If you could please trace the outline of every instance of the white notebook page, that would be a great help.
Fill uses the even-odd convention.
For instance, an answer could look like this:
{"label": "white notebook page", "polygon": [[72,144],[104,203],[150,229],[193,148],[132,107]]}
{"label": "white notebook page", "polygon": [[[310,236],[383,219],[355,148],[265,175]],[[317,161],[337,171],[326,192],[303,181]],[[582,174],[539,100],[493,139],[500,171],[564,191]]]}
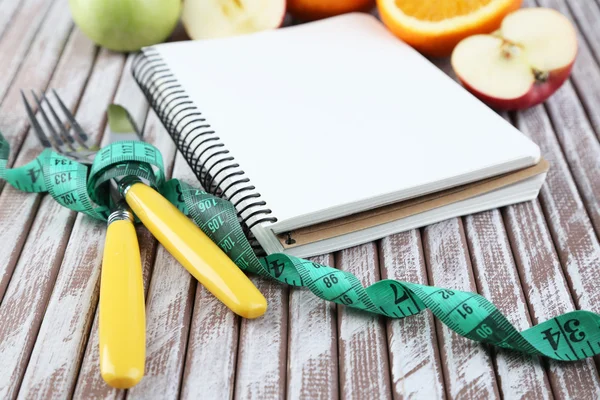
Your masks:
{"label": "white notebook page", "polygon": [[390,34],[374,17],[364,14],[350,14],[323,21],[233,38],[163,44],[155,47],[195,104],[229,150],[278,219],[278,231],[310,224],[535,164],[540,156],[538,147],[494,112],[481,103],[415,51]]}

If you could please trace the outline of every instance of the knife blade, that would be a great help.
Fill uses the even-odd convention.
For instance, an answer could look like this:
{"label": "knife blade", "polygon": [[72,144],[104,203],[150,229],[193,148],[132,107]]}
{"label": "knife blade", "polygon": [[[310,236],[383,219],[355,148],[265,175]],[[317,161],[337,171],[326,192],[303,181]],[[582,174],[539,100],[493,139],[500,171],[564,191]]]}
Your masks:
{"label": "knife blade", "polygon": [[[139,180],[127,178],[121,181],[120,190],[128,205],[142,223],[173,256],[202,284],[216,297],[235,313],[245,318],[256,318],[266,313],[267,303],[265,298],[251,281],[211,239],[185,215],[159,193]],[[125,108],[116,104],[110,104],[108,111],[108,117],[111,136],[110,140],[141,140],[141,136],[135,124]]]}

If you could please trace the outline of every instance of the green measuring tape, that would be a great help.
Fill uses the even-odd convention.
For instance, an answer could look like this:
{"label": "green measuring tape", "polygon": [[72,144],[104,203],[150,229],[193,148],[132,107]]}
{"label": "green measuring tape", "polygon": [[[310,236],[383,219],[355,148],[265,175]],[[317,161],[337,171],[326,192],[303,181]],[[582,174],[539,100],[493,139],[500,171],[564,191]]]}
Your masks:
{"label": "green measuring tape", "polygon": [[586,311],[574,311],[556,317],[519,333],[493,304],[478,294],[393,280],[382,280],[364,289],[358,278],[350,273],[306,260],[282,254],[273,254],[259,260],[245,236],[234,207],[230,202],[174,179],[165,182],[162,157],[159,151],[150,144],[142,142],[118,142],[99,150],[88,176],[88,167],[68,159],[48,149],[44,150],[35,160],[19,168],[7,169],[9,145],[0,133],[0,177],[18,189],[29,192],[47,192],[63,206],[105,221],[112,206],[107,184],[111,178],[133,174],[144,179],[196,223],[242,270],[268,277],[292,286],[305,286],[322,299],[392,318],[402,318],[417,314],[427,308],[446,325],[459,334],[472,340],[522,352],[567,361],[580,360],[600,353],[600,315]]}

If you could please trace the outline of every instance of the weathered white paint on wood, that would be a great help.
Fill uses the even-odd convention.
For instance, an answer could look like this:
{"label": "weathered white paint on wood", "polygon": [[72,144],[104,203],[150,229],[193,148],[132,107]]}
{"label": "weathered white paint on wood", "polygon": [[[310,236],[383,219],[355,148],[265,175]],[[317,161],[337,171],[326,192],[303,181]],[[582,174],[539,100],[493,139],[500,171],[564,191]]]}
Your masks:
{"label": "weathered white paint on wood", "polygon": [[[79,370],[81,360],[98,300],[98,286],[106,223],[94,220],[80,213],[77,218],[51,298],[37,339],[19,395],[24,398],[41,397],[67,397],[72,393]],[[122,55],[102,50],[96,62],[93,71],[76,114],[78,120],[94,142],[99,143],[102,131],[88,129],[87,121],[97,125],[105,120],[106,105],[112,101],[125,59]],[[126,105],[135,96],[121,96]],[[139,104],[143,101],[138,94]]]}
{"label": "weathered white paint on wood", "polygon": [[600,143],[594,134],[581,104],[577,102],[577,98],[572,86],[568,81],[547,103],[549,114],[554,124],[555,130],[576,183],[581,197],[598,235],[600,235],[600,195],[600,180],[597,173],[600,169]]}
{"label": "weathered white paint on wood", "polygon": [[[144,126],[144,117],[147,115],[144,131],[144,140],[153,144],[161,151],[165,165],[165,175],[170,178],[175,153],[174,146],[154,112],[148,112],[148,105],[129,72],[130,67],[133,56],[129,56],[124,71],[114,102],[125,105],[139,127]],[[124,391],[117,390],[110,387],[102,380],[99,372],[98,311],[97,308],[93,325],[89,334],[88,343],[77,380],[74,397],[79,399],[100,398],[120,398],[124,397]],[[148,288],[157,245],[156,239],[142,225],[138,225],[136,230],[140,246],[145,290]],[[103,240],[103,235],[99,240]]]}
{"label": "weathered white paint on wood", "polygon": [[[42,316],[52,289],[62,256],[73,222],[73,213],[56,211],[52,199],[47,196],[43,201],[37,216],[30,227],[30,223],[41,195],[20,193],[9,187],[2,194],[0,202],[11,203],[23,208],[26,215],[19,213],[9,214],[2,220],[13,229],[30,229],[30,233],[25,244],[0,308],[0,315],[12,321],[20,321],[17,326],[5,325],[0,336],[10,336],[10,340],[0,340],[2,348],[1,353],[6,353],[3,358],[4,364],[12,373],[3,374],[0,380],[0,393],[4,393],[7,397],[14,397],[19,386],[36,336],[40,325]],[[23,165],[37,156],[42,149],[34,136],[30,134],[17,160],[17,165]],[[73,71],[73,79],[81,86],[63,94],[66,105],[73,106],[79,97],[79,93],[87,75],[87,69],[79,73]],[[11,252],[13,256],[21,249],[23,237],[13,232],[14,236],[5,238],[7,245],[14,241],[15,249]],[[3,285],[7,284],[12,268],[3,271]],[[30,275],[34,274],[38,267],[42,269],[46,267],[47,271],[32,279]],[[51,235],[43,238],[44,243],[34,243],[42,235]],[[39,217],[50,212],[56,214],[46,218]],[[40,257],[44,258],[45,264],[38,265]],[[11,219],[19,217],[24,220]],[[15,262],[9,260],[9,265]],[[36,251],[36,246],[41,248]],[[10,230],[6,234],[11,235]]]}
{"label": "weathered white paint on wood", "polygon": [[[137,399],[152,398],[158,394],[164,399],[178,399],[180,389],[193,306],[194,295],[197,282],[186,269],[181,266],[166,250],[163,246],[159,245],[156,256],[146,302],[146,326],[147,334],[146,369],[145,378],[136,386],[128,391],[128,398]],[[193,173],[185,162],[179,152],[176,157],[172,176],[188,180],[194,180]]]}
{"label": "weathered white paint on wood", "polygon": [[237,368],[235,380],[234,398],[239,399],[285,399],[286,387],[286,375],[288,316],[288,287],[268,278],[253,276],[252,280],[268,301],[268,310],[264,315],[254,320],[242,319],[239,339]]}
{"label": "weathered white paint on wood", "polygon": [[[14,58],[14,62],[19,64],[19,69],[14,78],[3,86],[2,79],[6,78],[5,71],[1,65],[2,61],[11,60],[10,51],[5,53],[0,41],[0,71],[4,71],[0,76],[0,131],[10,144],[12,150],[8,162],[8,166],[12,165],[23,142],[27,127],[29,126],[21,98],[20,90],[27,91],[31,89],[43,91],[54,71],[69,70],[75,74],[73,82],[68,84],[68,80],[61,80],[62,84],[66,86],[74,85],[72,89],[76,91],[80,84],[78,80],[80,73],[87,74],[85,63],[89,69],[91,56],[86,47],[78,43],[73,39],[68,40],[72,25],[69,15],[64,13],[65,2],[61,0],[52,7],[46,20],[35,37],[24,60]],[[31,20],[19,20],[19,24],[33,27],[36,20],[32,15],[27,15]],[[71,63],[82,63],[79,65],[63,65],[66,58]],[[0,193],[4,186],[4,181],[0,180]],[[59,56],[63,63],[56,67]],[[60,56],[67,43],[64,56]],[[61,81],[56,76],[53,81]]]}
{"label": "weathered white paint on wood", "polygon": [[[287,398],[292,399],[304,398],[317,399],[330,399],[339,397],[338,388],[337,316],[335,303],[323,300],[316,296],[307,288],[290,288],[289,305],[288,373]],[[334,262],[333,254],[311,258],[310,260],[319,264],[333,266]]]}
{"label": "weathered white paint on wood", "polygon": [[[598,32],[598,19],[596,19],[594,25],[588,28],[585,36],[594,35],[589,37],[590,40],[586,40],[582,34],[580,29],[577,29],[578,43],[578,51],[576,61],[572,70],[571,80],[577,89],[578,97],[575,94],[575,102],[583,104],[587,110],[588,117],[596,132],[597,138],[600,139],[600,113],[598,113],[598,104],[600,104],[600,69],[593,54],[590,50],[590,46],[595,46],[598,50],[598,44],[593,41],[598,39],[594,32]],[[600,16],[597,5],[592,1],[570,0],[538,0],[538,4],[544,7],[554,8],[571,20],[577,28],[579,24],[575,23],[576,20],[572,17],[569,6],[575,9],[584,8],[586,3],[588,9],[579,10],[579,12],[589,11],[588,19]],[[580,23],[584,21],[579,20]]]}
{"label": "weathered white paint on wood", "polygon": [[21,1],[16,1],[7,1],[0,3],[0,7],[2,8],[2,13],[0,13],[0,41],[2,38],[2,36],[8,27],[10,22],[13,20],[14,15],[21,5]]}
{"label": "weathered white paint on wood", "polygon": [[[430,312],[426,311],[418,315],[399,320],[391,319],[386,320],[388,336],[388,341],[394,399],[400,399],[420,397],[430,399],[443,399],[445,395],[441,362],[439,354],[434,318]],[[381,279],[393,279],[422,284],[427,284],[427,275],[423,253],[420,234],[418,230],[413,230],[390,236],[381,240],[380,247]]]}
{"label": "weathered white paint on wood", "polygon": [[600,244],[581,199],[568,165],[562,152],[549,119],[542,107],[537,107],[517,115],[517,126],[539,144],[543,154],[551,164],[545,183],[541,190],[540,201],[564,271],[568,277],[567,281],[578,307],[591,311],[600,312],[600,292],[596,283],[600,280]]}
{"label": "weathered white paint on wood", "polygon": [[595,1],[565,1],[565,3],[569,8],[570,12],[577,24],[582,35],[586,40],[586,44],[594,55],[597,63],[600,63],[600,32],[597,27],[597,24],[600,19],[600,5]]}
{"label": "weathered white paint on wood", "polygon": [[[531,326],[531,321],[510,247],[500,211],[494,210],[464,217],[466,235],[469,246],[474,273],[480,293],[494,304],[518,330],[523,331]],[[497,349],[495,359],[495,364],[499,387],[504,398],[524,398],[547,399],[552,398],[548,380],[540,359],[511,351]]]}
{"label": "weathered white paint on wood", "polygon": [[[561,266],[555,251],[551,236],[547,229],[541,208],[537,200],[508,207],[504,211],[504,219],[515,259],[519,270],[521,281],[534,325],[556,316],[575,309]],[[596,368],[592,359],[587,359],[578,363],[564,363],[548,361],[549,378],[556,396],[562,398],[598,398],[600,394],[600,382]]]}
{"label": "weathered white paint on wood", "polygon": [[[45,19],[45,15],[49,7],[53,3],[49,0],[27,0],[24,3],[13,17],[10,25],[5,31],[0,41],[0,52],[3,56],[0,59],[0,89],[0,99],[3,98],[21,63],[33,39],[38,31],[40,25]],[[63,8],[62,17],[70,20],[70,15],[63,10],[68,1],[64,0],[60,0],[54,4],[54,9]],[[60,28],[57,25],[57,35]],[[55,23],[60,22],[55,19]]]}
{"label": "weathered white paint on wood", "polygon": [[[14,222],[0,225],[0,241],[8,251],[0,251],[0,300],[1,300],[21,250],[37,208],[40,196],[20,192],[12,188],[7,188],[0,196],[0,220]],[[69,39],[62,57],[52,78],[51,86],[57,89],[66,103],[74,106],[89,75],[94,59],[95,50],[90,41],[79,32],[75,32]],[[27,73],[41,60],[35,57],[29,57],[20,72],[0,109],[0,122],[3,133],[8,140],[20,144],[24,139],[29,125],[27,116],[21,100],[19,88],[28,83],[32,89],[39,91],[44,90],[52,73],[52,69],[40,69],[40,74],[31,78]],[[41,151],[32,131],[31,137],[20,153],[28,153],[25,157],[20,159],[19,164],[36,157]],[[11,159],[16,158],[18,153],[12,149]],[[54,66],[55,62],[50,63]]]}
{"label": "weathered white paint on wood", "polygon": [[[597,195],[595,188],[591,191],[578,174],[588,174],[590,182],[597,183],[597,179],[594,178],[590,171],[584,171],[572,162],[575,157],[579,157],[578,153],[576,152],[571,155],[567,154],[568,165],[563,162],[557,169],[555,160],[551,160],[552,164],[552,168],[548,178],[548,184],[542,189],[541,202],[549,227],[551,233],[558,252],[558,258],[563,265],[562,271],[569,275],[566,280],[577,303],[584,308],[590,309],[597,303],[596,299],[598,292],[593,286],[593,282],[596,281],[594,269],[590,268],[595,262],[597,256],[596,249],[598,245],[596,232],[592,230],[590,221],[586,216],[586,210],[581,204],[587,205],[589,211],[590,204],[595,205],[590,201],[593,195]],[[271,321],[263,322],[264,326],[259,329],[254,325],[255,330],[253,335],[248,335],[243,353],[240,346],[240,357],[232,363],[231,358],[235,359],[235,354],[227,353],[227,360],[220,359],[222,365],[226,365],[224,376],[231,376],[231,369],[236,367],[231,365],[243,363],[242,359],[246,359],[246,370],[244,371],[241,384],[238,375],[238,382],[235,391],[234,396],[242,398],[249,393],[258,397],[272,394],[272,397],[280,397],[284,396],[287,388],[287,392],[290,397],[299,392],[295,389],[301,387],[296,383],[303,382],[307,379],[312,379],[310,374],[316,370],[311,369],[293,368],[301,366],[305,361],[296,363],[293,360],[301,359],[294,356],[293,349],[293,332],[298,332],[302,329],[302,324],[297,324],[298,329],[294,328],[295,319],[291,313],[290,316],[291,321],[287,322],[287,305],[283,303],[288,297],[284,295],[282,299],[282,304],[278,309],[275,321],[278,325],[277,330],[275,341],[274,347],[276,347],[276,351],[266,347],[259,347],[254,351],[250,346],[256,346],[257,342],[265,341],[262,336],[268,331]],[[163,320],[159,321],[156,318],[153,323],[165,329],[174,329],[174,333],[157,333],[157,328],[152,328],[152,334],[155,339],[152,340],[153,345],[152,356],[153,360],[151,364],[153,369],[166,368],[159,372],[155,372],[155,376],[159,376],[157,386],[143,388],[144,385],[153,386],[145,381],[153,377],[147,377],[142,385],[131,393],[131,397],[156,397],[156,393],[160,393],[162,397],[173,397],[177,396],[179,388],[179,382],[183,379],[181,394],[185,397],[193,398],[196,394],[217,393],[226,396],[230,396],[232,392],[231,386],[226,384],[224,380],[220,380],[223,384],[221,388],[216,389],[214,384],[212,389],[206,389],[210,392],[201,393],[205,386],[199,385],[197,381],[203,378],[192,371],[204,367],[210,363],[210,358],[206,357],[205,348],[203,348],[203,342],[209,338],[203,334],[199,324],[198,326],[199,332],[190,332],[190,338],[188,344],[188,355],[182,354],[187,338],[184,332],[188,325],[190,318],[190,312],[186,311],[193,300],[186,298],[184,306],[178,304],[176,308],[183,314],[187,313],[187,318],[181,317],[176,321],[183,321],[180,325],[173,323],[169,324]],[[53,51],[45,51],[47,46],[43,46],[44,42],[39,39],[39,33],[32,32],[28,40],[26,35],[22,39],[31,41],[33,37],[37,37],[34,42],[39,42],[41,51],[28,51],[22,47],[18,47],[22,44],[13,43],[9,48],[14,49],[7,52],[11,55],[10,59],[18,59],[23,60],[20,66],[15,67],[16,75],[13,72],[14,79],[6,80],[6,76],[0,77],[0,83],[4,82],[5,86],[0,85],[0,93],[7,94],[0,107],[0,129],[11,134],[8,135],[11,144],[16,138],[17,148],[21,145],[27,126],[19,96],[18,89],[22,87],[26,88],[31,87],[38,88],[42,88],[46,85],[61,49],[61,46],[55,46]],[[498,296],[494,290],[501,290],[496,286],[490,287],[486,289],[485,284],[486,279],[490,280],[500,272],[498,270],[494,275],[493,266],[505,263],[507,254],[505,247],[505,243],[490,243],[497,238],[502,238],[501,230],[501,226],[496,220],[496,216],[493,211],[492,214],[481,214],[481,216],[468,217],[465,220],[469,234],[469,241],[471,248],[475,271],[475,277],[480,286],[480,290],[485,294],[485,290],[489,289],[490,293],[488,297]],[[594,381],[595,371],[592,371],[589,375],[593,377],[587,380],[585,379],[589,361],[583,363],[573,364],[562,364],[550,363],[549,374],[555,394],[559,397],[575,396],[583,393],[595,397],[599,394]],[[78,380],[78,384],[75,391],[75,398],[120,398],[124,396],[126,392],[113,390],[104,386],[97,372],[97,336],[96,334],[97,326],[93,326],[86,353]],[[27,243],[35,239],[32,238],[43,234],[35,229],[39,224],[38,220],[41,218],[55,218],[55,215],[45,215],[44,213],[48,211],[48,206],[44,203],[48,201],[46,197],[36,218],[35,211],[38,207],[41,196],[12,193],[10,195],[11,202],[8,204],[2,203],[11,189],[7,188],[0,198],[0,213],[5,212],[1,210],[17,212],[22,208],[29,211],[23,214],[15,214],[15,220],[24,221],[23,225],[23,229],[28,230],[33,223],[33,229]],[[505,372],[501,364],[503,356],[501,351],[495,358],[498,380],[498,384],[501,389],[502,394],[508,397],[508,393],[518,393],[520,389],[524,393],[533,393],[538,394],[538,392],[529,390],[530,381],[522,377],[522,380],[516,380],[516,382],[508,382],[509,378],[503,378],[509,376],[518,375],[518,371],[524,370],[526,373],[531,371],[527,368],[528,363],[526,360],[522,363],[515,360],[507,360],[506,368],[509,372]],[[390,346],[391,368],[393,386],[390,388],[388,382],[387,393],[393,393],[397,398],[411,393],[406,383],[412,379],[419,382],[415,377],[420,375],[426,368],[421,367],[418,371],[411,374],[404,379],[402,389],[398,389],[399,385],[396,384],[396,376],[402,376],[402,372],[396,373],[394,367],[395,363],[394,342],[395,328],[396,321],[387,321],[388,332],[388,341]],[[36,265],[35,276],[32,269],[27,269],[31,274],[31,281],[34,285],[37,279],[42,279],[43,282],[49,282],[52,278],[52,274],[56,275],[62,254],[63,247],[59,247],[58,252],[50,250],[44,259],[44,263]],[[580,78],[588,76],[575,69],[573,79],[577,91],[584,100],[586,110],[589,114],[591,110],[595,110],[598,105],[596,96],[591,90],[598,84],[595,81],[585,87],[591,88],[584,90],[581,81],[585,85],[585,80]],[[0,235],[4,235],[15,243],[17,243],[17,249],[12,249],[9,255],[3,248],[0,252],[0,261],[4,259],[10,261],[6,264],[13,264],[9,268],[11,272],[19,256],[19,252],[27,235],[25,234],[19,237],[19,233],[14,231],[9,237],[1,229],[11,229],[12,225],[8,228],[4,226],[4,219],[0,218],[3,222],[0,225]],[[194,308],[193,324],[191,329],[195,329],[196,317],[206,325],[210,323],[211,317],[215,317],[205,303],[207,299],[214,301],[209,294],[198,291],[196,299],[196,307],[205,307],[203,308]],[[75,230],[71,236],[74,241],[69,245],[64,262],[64,266],[75,263],[81,255],[75,254],[75,246],[85,246],[87,238],[85,239],[78,238],[78,232],[80,228],[83,232],[83,227],[81,221],[76,221]],[[223,325],[213,327],[212,333],[221,329],[231,335],[226,339],[230,340],[224,348],[231,348],[236,347],[232,340],[236,333],[231,331],[234,319],[230,314],[228,319],[226,319]],[[144,238],[152,242],[147,245],[142,244],[143,254],[144,260],[152,260],[152,255],[155,243],[150,237],[144,229],[137,229],[141,233],[140,238],[141,243]],[[32,377],[31,382],[35,381],[43,378],[37,378],[38,374],[37,371],[41,373],[47,373],[51,371],[51,368],[44,369],[40,367],[39,360],[43,359],[47,355],[43,355],[41,351],[38,357],[34,351],[32,362],[35,362],[36,367],[32,364],[29,368],[39,368],[35,373],[31,373]],[[174,304],[168,300],[169,293],[174,294],[174,291],[163,291],[166,297],[156,296],[160,298],[155,300],[152,307],[155,311],[160,309],[164,310],[167,304]],[[394,237],[384,239],[381,243],[382,263],[381,270],[385,276],[386,270],[387,257],[385,253],[386,246],[392,241]],[[37,298],[31,301],[38,305],[36,309],[38,313],[34,317],[27,320],[30,326],[37,324],[38,327],[41,316],[39,313],[39,304],[44,304],[47,300]],[[308,301],[308,297],[313,295],[302,290],[294,290],[290,295],[292,313],[294,309],[294,301],[299,297],[296,295],[306,295],[307,301],[314,302],[320,301],[312,298]],[[43,393],[39,388],[29,384],[29,378],[26,378],[21,396],[26,398],[25,394]],[[25,244],[25,248],[17,265],[15,277],[23,277],[22,265],[33,260],[23,261],[23,257],[27,257],[28,244]],[[517,318],[510,320],[517,324],[527,322],[522,317],[523,311],[519,308],[516,310],[509,308],[505,310],[500,306],[507,314],[517,314]],[[58,381],[57,390],[53,393],[62,393],[64,386],[61,382],[65,380],[65,372],[62,370],[53,370]],[[256,383],[258,379],[262,377],[263,365],[269,373],[266,380],[269,386],[266,391]],[[166,343],[173,343],[172,347],[166,346],[167,350],[161,351],[157,350],[157,341],[165,339],[167,337],[174,339]],[[63,276],[67,276],[63,270],[60,270],[56,288],[57,294],[66,287],[62,282]],[[17,29],[10,26],[0,38],[0,49],[4,46],[8,46],[4,41],[7,36]],[[43,323],[59,327],[58,332],[64,333],[68,330],[62,329],[68,325],[64,320],[59,322],[53,322]],[[570,130],[565,132],[561,137],[560,131],[558,134],[561,140],[561,145],[566,146],[562,143],[565,139],[563,136],[570,135],[576,139],[580,132]],[[68,291],[66,296],[60,298],[61,301],[67,302],[68,305],[73,305],[72,296],[77,291]],[[584,69],[586,74],[593,77],[596,73],[597,65],[591,64]],[[465,397],[475,397],[487,394],[487,392],[472,392],[467,391],[459,393]],[[357,376],[366,372],[363,370],[357,369],[351,371],[349,370],[343,373],[349,376]],[[507,295],[507,299],[519,294],[517,289],[510,286],[510,290],[502,293]],[[535,125],[539,122],[533,120],[533,125],[527,127],[533,131],[532,136],[539,131],[540,127],[545,125]],[[526,113],[518,116],[520,122],[523,117],[528,123],[536,117]],[[563,122],[555,117],[557,115],[550,106],[551,115],[555,124],[562,126]],[[54,79],[60,74],[67,74],[68,69],[64,66],[59,66]],[[13,296],[14,287],[14,282],[10,282],[9,289],[7,293],[7,300]],[[587,116],[591,121],[593,126],[598,128],[597,115]],[[83,315],[78,315],[76,319],[79,323],[83,317],[86,321],[88,328],[90,315]],[[570,102],[578,102],[575,91],[571,88],[572,95],[568,98]],[[20,9],[15,14],[15,21],[19,21],[24,21],[24,17],[17,17],[24,12]],[[573,170],[577,187],[569,177],[569,165]],[[553,180],[552,172],[556,170],[561,172],[560,179]],[[578,190],[583,193],[587,190],[588,197],[584,197],[584,203],[579,198]],[[478,240],[482,240],[479,249],[483,255],[477,253],[474,243]],[[305,312],[306,310],[303,302],[298,301],[298,311]],[[46,343],[52,343],[49,341],[45,341],[43,327],[38,340]],[[585,121],[586,116],[579,112],[574,114],[576,118]],[[182,378],[180,378],[184,363],[184,357],[187,357],[186,370]],[[65,346],[71,350],[74,338],[68,338],[69,340]],[[289,366],[287,378],[285,367],[286,358],[292,362]],[[414,319],[425,317],[430,323],[431,318],[427,313],[413,318]],[[537,303],[536,307],[544,307],[543,302],[548,299],[541,298]],[[407,257],[402,253],[393,253],[391,258],[400,257]],[[273,354],[276,354],[276,361],[264,361]],[[537,225],[537,229],[541,229],[544,235],[548,235],[547,229]],[[80,280],[81,276],[77,276],[77,278],[73,275],[73,282],[84,283]],[[583,385],[579,392],[571,387],[573,385]],[[65,370],[67,375],[71,375],[74,370],[70,367]],[[587,32],[588,26],[584,35],[589,39],[594,32]],[[195,289],[195,283],[191,283],[189,292],[193,293]],[[48,310],[51,312],[53,308],[52,303],[57,295],[56,293],[52,298],[51,304]],[[556,154],[560,155],[560,147],[557,143],[555,148]],[[447,385],[447,393],[452,394],[452,385]],[[290,346],[289,351],[289,356],[286,357],[286,342]],[[258,376],[256,371],[251,371],[249,368],[259,366]],[[28,342],[29,350],[33,345],[33,341],[35,336]],[[88,309],[93,310],[92,304],[98,299],[92,299]],[[88,334],[84,328],[81,338],[85,338]],[[573,374],[576,378],[574,382],[570,384],[570,378]],[[527,289],[527,297],[531,303],[530,294],[531,290]],[[5,304],[0,305],[0,317],[2,314]],[[27,22],[33,25],[37,20],[34,18]],[[522,388],[517,389],[515,383],[522,383]],[[544,395],[551,396],[548,392],[542,391],[540,397]],[[288,342],[286,334],[288,329],[290,330],[290,337]],[[192,366],[192,357],[199,357],[194,361],[196,366]],[[5,367],[10,368],[11,364],[1,366],[3,373]],[[80,299],[84,300],[83,292],[79,291]],[[521,263],[518,259],[517,268],[522,269]],[[15,159],[16,152],[12,155],[10,163]],[[0,7],[9,0],[1,0]],[[65,52],[68,52],[71,44],[67,44]],[[71,288],[76,289],[82,289],[76,285],[72,285]],[[61,64],[67,58],[65,53],[62,58]],[[50,278],[39,278],[39,273]],[[2,281],[0,281],[0,292],[3,292]],[[97,289],[92,293],[92,297],[97,296]],[[535,313],[535,307],[530,305],[530,310]],[[569,385],[566,389],[561,388],[561,384]],[[53,366],[59,364],[52,360],[50,364]],[[593,47],[597,43],[588,43],[589,47]],[[455,360],[456,363],[463,362],[462,358]],[[21,153],[26,153],[27,143]],[[522,237],[528,239],[526,230]],[[5,289],[9,279],[4,279]],[[170,385],[166,383],[169,379],[174,381]],[[152,268],[145,268],[146,275]],[[218,378],[213,377],[213,382],[219,382]],[[543,262],[536,268],[544,268]],[[79,355],[75,355],[75,360],[69,361],[77,363],[76,359]],[[578,22],[581,27],[581,19],[578,15]],[[27,29],[33,29],[37,32],[37,28],[27,27]],[[534,263],[540,262],[534,256]],[[560,265],[553,270],[560,271]],[[533,388],[539,382],[534,380]],[[494,221],[487,221],[487,217],[492,218]],[[437,338],[443,343],[444,337]],[[47,6],[41,7],[42,11],[46,10]],[[479,260],[484,260],[484,264],[479,264]],[[86,122],[92,124],[95,122],[90,120]],[[54,229],[60,225],[54,223]],[[84,268],[86,265],[87,261],[83,260]],[[13,369],[9,369],[9,374],[13,373]],[[593,133],[588,124],[588,131]],[[578,6],[585,7],[578,3],[574,6]],[[582,147],[580,146],[577,151],[582,151]],[[410,242],[414,244],[413,239],[409,238]],[[414,273],[415,271],[411,270],[405,272]],[[165,362],[160,363],[156,361],[157,359]],[[581,55],[578,62],[579,64],[582,60]],[[78,79],[74,79],[75,87]],[[0,325],[0,333],[4,327]],[[209,367],[215,368],[216,363]],[[587,64],[589,59],[583,59]],[[565,116],[569,115],[570,111],[567,111]],[[49,295],[49,292],[44,292],[44,295]],[[201,336],[196,340],[195,335]],[[23,22],[20,29],[24,29]],[[476,218],[483,218],[482,222]],[[511,242],[515,241],[511,235]],[[541,249],[541,253],[548,251]],[[558,104],[557,107],[562,107],[562,104]],[[99,127],[104,123],[101,120]],[[0,191],[3,185],[0,182]],[[403,360],[407,363],[412,360]],[[61,78],[62,82],[68,80]],[[448,366],[455,367],[453,363]],[[573,4],[568,5],[573,9]],[[16,119],[11,119],[14,114]],[[411,249],[408,254],[413,254]],[[332,366],[326,365],[331,370]],[[507,385],[512,385],[508,390]],[[0,31],[3,30],[0,23]],[[0,59],[0,65],[4,62]],[[71,70],[77,70],[74,66]],[[4,265],[0,263],[0,269]],[[88,288],[91,282],[87,282]],[[501,297],[500,301],[501,305],[503,300]],[[162,306],[156,306],[158,302]],[[79,351],[73,354],[81,354]],[[212,357],[216,353],[210,353]],[[294,375],[294,371],[300,372]],[[428,385],[426,389],[432,389]],[[2,52],[3,56],[8,53]],[[515,278],[514,274],[509,277]],[[581,364],[585,365],[582,370]],[[170,262],[177,264],[174,260]],[[32,12],[31,16],[36,17]],[[567,153],[569,148],[566,145]],[[31,386],[31,389],[24,389]],[[86,57],[81,57],[82,61]],[[124,105],[129,107],[129,103]],[[577,125],[580,129],[582,125]],[[541,215],[541,210],[537,210]],[[4,245],[5,241],[0,241]],[[289,322],[289,327],[285,324]],[[431,334],[435,333],[432,329]],[[64,345],[61,341],[60,346]],[[596,223],[596,229],[599,224]],[[6,278],[6,275],[0,274]],[[23,278],[14,278],[18,280]],[[587,308],[586,304],[591,306]],[[308,354],[299,354],[305,356]],[[34,0],[29,3],[33,4]],[[505,216],[506,220],[510,219]],[[90,249],[92,246],[89,242]],[[405,321],[407,324],[410,320]],[[283,293],[287,293],[286,289]],[[568,291],[566,295],[568,299]],[[329,304],[325,307],[333,305]],[[20,350],[16,348],[14,351]],[[205,360],[200,362],[197,360]],[[27,374],[29,377],[29,369]],[[509,389],[515,391],[510,392]],[[305,393],[300,390],[300,393]],[[417,392],[421,394],[424,392]],[[56,5],[51,7],[57,7]],[[100,388],[100,390],[94,390]]]}
{"label": "weathered white paint on wood", "polygon": [[202,398],[229,399],[233,398],[233,393],[239,330],[239,318],[208,291],[205,287],[198,283],[196,290],[193,313],[186,355],[181,394],[181,399],[197,399]]}
{"label": "weathered white paint on wood", "polygon": [[0,398],[7,399],[15,398],[33,346],[63,255],[74,219],[76,214],[59,205],[49,196],[45,196],[41,202],[40,209],[33,223],[20,258],[17,264],[0,308],[0,358],[3,372],[0,376]]}
{"label": "weathered white paint on wood", "polygon": [[[340,389],[340,399],[387,399],[391,398],[390,370],[387,343],[386,331],[383,317],[340,305],[338,311],[339,357]],[[380,280],[379,264],[377,248],[375,242],[344,250],[336,254],[336,268],[355,274],[365,287]]]}
{"label": "weathered white paint on wood", "polygon": [[[447,395],[451,398],[500,398],[489,348],[460,336],[436,319],[437,330],[440,343],[440,350],[444,364],[444,375]],[[461,219],[454,218],[426,227],[423,231],[423,243],[429,275],[429,283],[434,286],[465,291],[477,292]]]}

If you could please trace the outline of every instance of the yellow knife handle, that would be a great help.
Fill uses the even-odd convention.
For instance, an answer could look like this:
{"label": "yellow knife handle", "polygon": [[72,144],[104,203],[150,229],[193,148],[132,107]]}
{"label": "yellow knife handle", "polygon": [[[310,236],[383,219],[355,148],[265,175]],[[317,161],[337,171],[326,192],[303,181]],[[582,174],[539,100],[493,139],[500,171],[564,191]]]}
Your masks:
{"label": "yellow knife handle", "polygon": [[101,274],[99,321],[100,368],[103,379],[110,386],[121,389],[130,388],[137,384],[144,376],[146,343],[145,338],[145,304],[141,260],[136,232],[132,220],[132,214],[127,211],[117,211],[110,216],[106,235]]}
{"label": "yellow knife handle", "polygon": [[131,185],[123,191],[126,201],[138,218],[170,253],[203,285],[216,297],[235,313],[245,318],[255,318],[264,314],[268,306],[265,298],[249,279],[218,246],[187,217],[155,190],[140,182]]}

